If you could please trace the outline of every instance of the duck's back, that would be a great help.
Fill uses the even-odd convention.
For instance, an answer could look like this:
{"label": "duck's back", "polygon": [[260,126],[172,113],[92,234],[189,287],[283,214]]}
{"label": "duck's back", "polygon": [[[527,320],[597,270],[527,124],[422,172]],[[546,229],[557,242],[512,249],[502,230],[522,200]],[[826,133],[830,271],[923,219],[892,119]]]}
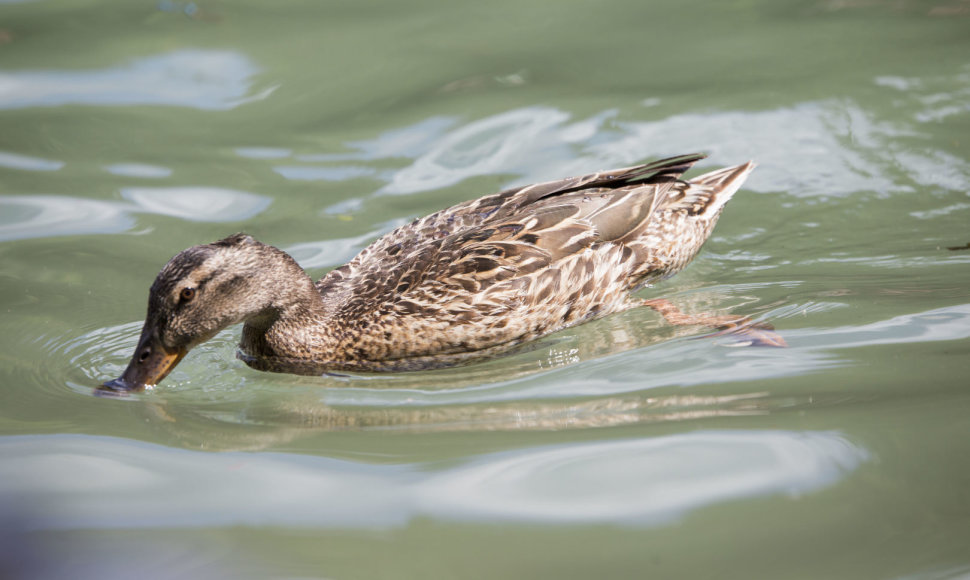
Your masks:
{"label": "duck's back", "polygon": [[[342,328],[341,354],[356,361],[350,368],[361,368],[360,361],[371,361],[370,369],[416,368],[454,364],[470,357],[485,356],[581,321],[629,308],[639,303],[630,297],[628,290],[653,277],[669,275],[687,263],[706,238],[724,203],[709,184],[680,181],[680,175],[702,156],[688,155],[640,166],[508,190],[446,209],[398,228],[371,244],[349,263],[331,272],[316,285],[331,309],[332,325]],[[673,228],[680,228],[692,247],[678,249]],[[720,204],[706,216],[703,208]]]}

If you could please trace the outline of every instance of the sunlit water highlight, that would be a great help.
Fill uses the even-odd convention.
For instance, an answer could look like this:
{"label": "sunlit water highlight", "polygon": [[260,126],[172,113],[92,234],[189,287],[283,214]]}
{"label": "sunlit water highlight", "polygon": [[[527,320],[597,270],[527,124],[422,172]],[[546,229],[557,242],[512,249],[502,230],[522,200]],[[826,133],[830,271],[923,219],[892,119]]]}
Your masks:
{"label": "sunlit water highlight", "polygon": [[[154,445],[101,437],[0,438],[0,496],[31,505],[38,511],[35,525],[44,528],[122,528],[250,525],[383,527],[403,525],[415,517],[430,516],[447,519],[506,520],[541,523],[620,523],[628,525],[656,525],[711,504],[764,494],[801,495],[831,485],[859,466],[870,455],[837,433],[769,431],[700,432],[665,437],[529,449],[470,458],[462,465],[443,469],[434,465],[381,466],[330,459],[280,454],[210,453],[174,450]],[[155,498],[151,505],[137,500],[146,494]],[[73,475],[67,480],[56,475],[67,468]]]}
{"label": "sunlit water highlight", "polygon": [[142,104],[180,106],[209,110],[230,109],[255,100],[265,99],[272,93],[273,87],[250,96],[251,78],[258,70],[246,57],[234,52],[213,50],[178,50],[167,54],[135,59],[127,64],[104,69],[84,71],[32,70],[12,72],[0,72],[0,109],[13,109],[29,107],[53,107],[71,104],[107,106],[135,105]]}
{"label": "sunlit water highlight", "polygon": [[[474,176],[502,173],[519,176],[507,185],[520,185],[564,175],[577,175],[612,167],[632,165],[646,158],[664,157],[671,151],[702,151],[710,155],[710,163],[724,165],[755,158],[760,166],[745,186],[749,189],[768,192],[782,189],[799,196],[844,196],[857,191],[912,192],[914,183],[954,188],[970,179],[965,163],[944,153],[897,150],[889,145],[895,137],[915,135],[915,128],[879,121],[852,102],[807,102],[798,106],[755,113],[732,111],[677,115],[653,122],[615,122],[611,111],[574,122],[567,113],[550,107],[528,107],[463,124],[454,129],[454,120],[434,119],[385,133],[373,141],[353,144],[360,154],[303,156],[303,160],[334,163],[350,159],[355,165],[280,167],[274,169],[286,178],[336,180],[378,174],[359,163],[386,155],[414,158],[410,165],[392,174],[378,193],[406,194],[448,187]],[[907,166],[910,176],[894,175],[900,161]],[[853,146],[846,144],[843,136],[852,134]],[[857,143],[867,148],[864,154],[856,149]],[[798,158],[797,167],[785,162]]]}
{"label": "sunlit water highlight", "polygon": [[0,197],[0,207],[3,211],[0,221],[0,240],[12,240],[29,238],[89,234],[120,233],[131,229],[135,223],[134,213],[150,213],[175,217],[192,221],[213,222],[233,222],[250,218],[262,212],[271,202],[270,198],[250,193],[210,187],[136,188],[123,189],[121,195],[131,203],[42,195]]}

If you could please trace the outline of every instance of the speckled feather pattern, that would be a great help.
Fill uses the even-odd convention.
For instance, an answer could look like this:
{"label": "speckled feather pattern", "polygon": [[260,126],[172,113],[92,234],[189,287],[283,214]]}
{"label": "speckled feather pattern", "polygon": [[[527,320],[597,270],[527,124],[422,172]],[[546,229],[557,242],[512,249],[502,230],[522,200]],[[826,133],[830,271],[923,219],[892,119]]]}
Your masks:
{"label": "speckled feather pattern", "polygon": [[[724,206],[754,167],[751,163],[715,171],[685,182],[680,175],[703,156],[688,155],[648,164],[508,190],[446,209],[402,226],[375,241],[346,265],[334,270],[316,284],[316,295],[285,316],[274,310],[245,325],[241,347],[243,361],[258,369],[313,374],[329,370],[374,371],[412,370],[448,366],[498,354],[527,341],[588,320],[634,307],[642,303],[629,292],[646,283],[675,274],[688,264],[711,233]],[[289,273],[267,274],[267,278],[286,286]]]}

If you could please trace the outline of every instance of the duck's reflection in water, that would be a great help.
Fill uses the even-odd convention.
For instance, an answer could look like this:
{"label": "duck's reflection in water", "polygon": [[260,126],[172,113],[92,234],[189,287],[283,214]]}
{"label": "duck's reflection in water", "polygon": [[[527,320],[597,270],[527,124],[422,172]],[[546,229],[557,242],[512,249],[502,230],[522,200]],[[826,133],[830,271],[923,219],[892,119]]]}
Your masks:
{"label": "duck's reflection in water", "polygon": [[[246,375],[248,384],[219,394],[218,389],[200,389],[198,384],[176,389],[161,387],[133,407],[174,443],[188,447],[224,450],[259,449],[277,446],[320,431],[381,430],[415,432],[445,432],[565,430],[767,413],[780,404],[763,391],[733,392],[717,395],[654,390],[649,382],[651,372],[617,359],[632,351],[671,341],[688,349],[705,348],[701,341],[681,340],[703,329],[669,326],[657,315],[643,308],[577,327],[525,346],[508,356],[469,366],[418,373],[337,377],[302,377],[266,374]],[[712,293],[698,292],[676,298],[677,305],[690,312],[710,311],[719,298]],[[627,367],[625,378],[615,385],[616,367]],[[597,369],[605,365],[613,369],[609,379]],[[667,365],[658,359],[652,366]]]}
{"label": "duck's reflection in water", "polygon": [[579,402],[520,402],[495,405],[448,405],[414,408],[351,408],[333,407],[319,401],[289,399],[274,408],[253,411],[235,425],[231,419],[240,419],[239,415],[211,410],[197,410],[168,403],[150,402],[140,409],[156,428],[165,432],[165,439],[185,447],[217,451],[240,450],[258,450],[286,444],[317,432],[328,431],[377,430],[424,433],[443,432],[527,431],[581,429],[628,425],[649,422],[676,421],[707,418],[767,414],[775,405],[764,391],[721,396],[682,395],[613,397]]}

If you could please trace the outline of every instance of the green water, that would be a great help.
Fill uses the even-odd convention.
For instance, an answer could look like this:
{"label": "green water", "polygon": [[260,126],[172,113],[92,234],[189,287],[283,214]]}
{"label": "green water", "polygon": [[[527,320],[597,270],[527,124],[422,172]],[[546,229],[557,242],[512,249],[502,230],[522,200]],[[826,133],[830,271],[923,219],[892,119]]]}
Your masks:
{"label": "green water", "polygon": [[[0,0],[0,578],[529,578],[560,577],[941,579],[970,577],[970,140],[970,6],[964,1],[506,2],[327,2]],[[508,357],[460,369],[386,376],[313,378],[257,373],[234,358],[238,327],[197,349],[157,389],[123,401],[92,397],[92,386],[121,372],[135,346],[150,284],[161,265],[179,250],[242,230],[291,252],[317,278],[398,223],[500,188],[695,151],[711,153],[701,169],[756,160],[760,167],[727,208],[713,237],[689,269],[642,294],[666,297],[689,312],[737,313],[772,322],[790,345],[787,349],[739,348],[698,328],[671,328],[651,311],[633,311],[562,332]]]}

